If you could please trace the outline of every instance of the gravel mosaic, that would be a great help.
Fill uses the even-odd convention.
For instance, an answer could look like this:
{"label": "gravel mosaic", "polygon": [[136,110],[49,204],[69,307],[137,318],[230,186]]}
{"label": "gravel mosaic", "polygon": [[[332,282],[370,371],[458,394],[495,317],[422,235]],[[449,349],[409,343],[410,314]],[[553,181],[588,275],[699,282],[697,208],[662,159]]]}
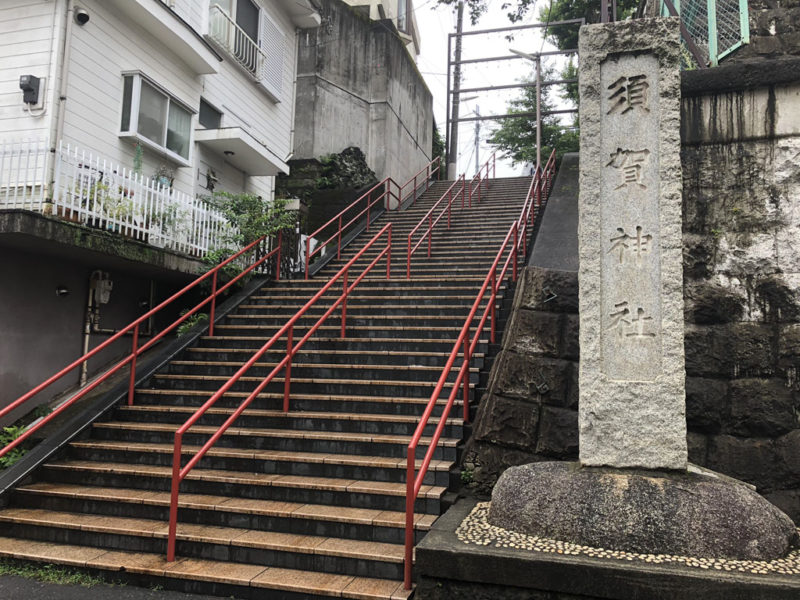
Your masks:
{"label": "gravel mosaic", "polygon": [[770,561],[752,561],[717,558],[704,558],[656,554],[641,554],[579,545],[573,543],[523,534],[496,527],[488,523],[489,501],[477,504],[456,530],[456,535],[462,543],[499,548],[515,548],[529,551],[610,559],[614,560],[658,564],[673,564],[706,570],[755,574],[800,575],[800,549],[796,549],[784,558]]}

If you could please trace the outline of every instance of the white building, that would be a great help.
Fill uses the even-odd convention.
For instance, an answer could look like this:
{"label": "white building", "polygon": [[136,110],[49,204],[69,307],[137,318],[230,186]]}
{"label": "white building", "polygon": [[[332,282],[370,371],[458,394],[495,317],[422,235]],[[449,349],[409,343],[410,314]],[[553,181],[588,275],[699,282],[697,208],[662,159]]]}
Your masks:
{"label": "white building", "polygon": [[[288,171],[287,160],[292,152],[298,31],[319,25],[321,19],[308,0],[0,0],[0,282],[0,407],[23,394],[196,277],[204,254],[220,244],[227,221],[200,198],[211,190],[246,191],[272,198],[275,174]],[[130,351],[130,340],[119,340],[89,364],[89,374],[107,362]],[[156,331],[176,318],[180,305],[151,320],[147,330]],[[56,393],[79,381],[77,372],[50,391]]]}
{"label": "white building", "polygon": [[[297,36],[300,29],[318,26],[320,18],[309,0],[0,0],[0,208],[23,207],[61,216],[77,215],[85,223],[88,199],[102,181],[101,196],[131,220],[133,229],[140,229],[146,220],[137,205],[144,194],[134,192],[140,185],[123,178],[132,171],[133,180],[165,184],[172,199],[182,198],[189,203],[212,188],[234,192],[245,191],[271,198],[275,174],[289,171],[286,162],[292,153]],[[57,150],[53,153],[30,149],[35,141]],[[120,211],[119,204],[132,202],[137,208]],[[22,196],[34,196],[31,205],[21,205]],[[67,144],[73,154],[64,158]]]}

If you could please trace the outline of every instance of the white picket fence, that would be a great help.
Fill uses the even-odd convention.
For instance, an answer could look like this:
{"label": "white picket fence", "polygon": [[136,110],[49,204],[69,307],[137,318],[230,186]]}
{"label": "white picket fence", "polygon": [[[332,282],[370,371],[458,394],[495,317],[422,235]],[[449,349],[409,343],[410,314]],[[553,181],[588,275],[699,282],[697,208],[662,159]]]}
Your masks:
{"label": "white picket fence", "polygon": [[48,145],[45,140],[29,140],[17,142],[0,142],[0,208],[24,209],[39,212],[43,210],[47,186],[46,177],[49,152]]}
{"label": "white picket fence", "polygon": [[[231,226],[224,216],[202,200],[170,188],[120,165],[73,146],[61,143],[52,158],[56,161],[51,204],[47,210],[56,217],[112,232],[156,246],[196,256],[203,256],[211,249],[225,245],[225,239],[231,232]],[[14,208],[45,212],[48,144],[44,142],[25,142],[0,146],[0,208]]]}

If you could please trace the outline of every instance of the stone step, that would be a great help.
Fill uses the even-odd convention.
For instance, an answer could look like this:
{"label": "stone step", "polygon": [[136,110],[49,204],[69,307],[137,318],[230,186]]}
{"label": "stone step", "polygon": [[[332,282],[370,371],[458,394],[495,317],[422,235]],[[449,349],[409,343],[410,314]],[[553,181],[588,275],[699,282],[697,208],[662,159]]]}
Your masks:
{"label": "stone step", "polygon": [[[367,455],[377,455],[385,457],[405,457],[410,436],[354,432],[276,429],[244,427],[237,424],[229,428],[216,442],[216,448],[280,451],[306,453],[341,454],[358,456]],[[92,439],[126,442],[166,444],[171,443],[180,424],[151,422],[141,423],[126,421],[105,421],[93,423]],[[183,435],[183,443],[189,445],[202,445],[219,430],[219,426],[194,425]],[[433,453],[434,459],[455,460],[458,438],[441,438]],[[430,437],[422,437],[419,444],[420,452],[426,452],[430,444]]]}
{"label": "stone step", "polygon": [[[406,457],[392,457],[306,452],[293,452],[273,450],[257,450],[237,448],[212,447],[204,457],[203,466],[214,469],[228,469],[237,471],[260,472],[278,475],[294,475],[356,479],[365,479],[384,482],[403,482],[405,477]],[[171,442],[164,444],[91,439],[71,442],[69,452],[71,458],[82,460],[124,462],[162,466],[171,466],[174,446]],[[449,472],[453,467],[453,461],[433,459],[430,464],[424,483],[432,485],[449,485]],[[198,452],[201,447],[184,445],[181,450],[187,460]],[[417,469],[421,464],[421,459],[417,459]]]}
{"label": "stone step", "polygon": [[[369,419],[374,415],[405,415],[419,417],[429,402],[433,387],[429,393],[418,397],[386,396],[346,394],[301,393],[292,390],[289,405],[293,411],[350,411],[369,415]],[[167,401],[173,406],[199,407],[211,396],[207,390],[189,390],[162,388],[149,389],[140,388],[135,390],[135,400],[137,404],[148,405],[157,404]],[[279,392],[261,392],[249,407],[247,411],[260,409],[276,411],[281,409],[283,402],[283,390]],[[216,408],[231,407],[238,407],[250,392],[228,391],[215,404]],[[453,416],[460,415],[461,398],[454,401]],[[437,417],[442,413],[443,403],[440,401],[433,409],[433,416]]]}
{"label": "stone step", "polygon": [[[367,508],[401,512],[405,510],[406,482],[388,482],[313,476],[281,475],[210,469],[198,467],[190,472],[181,484],[181,493],[219,495],[223,493],[227,496],[303,504],[331,505],[358,508]],[[47,482],[73,485],[76,480],[85,486],[126,488],[147,491],[170,492],[172,467],[143,464],[65,460],[46,465],[43,474]],[[422,485],[415,507],[415,512],[436,515],[441,511],[440,502],[446,491],[446,486]]]}
{"label": "stone step", "polygon": [[412,592],[404,590],[402,582],[277,568],[249,564],[184,558],[168,563],[162,553],[127,552],[67,544],[58,544],[28,540],[22,548],[18,539],[3,536],[0,540],[0,557],[61,565],[105,573],[112,580],[128,574],[145,577],[155,585],[193,592],[218,592],[239,597],[255,597],[251,592],[278,595],[285,593],[301,594],[305,598],[316,600],[335,596],[354,599],[372,598],[390,600],[409,598]]}

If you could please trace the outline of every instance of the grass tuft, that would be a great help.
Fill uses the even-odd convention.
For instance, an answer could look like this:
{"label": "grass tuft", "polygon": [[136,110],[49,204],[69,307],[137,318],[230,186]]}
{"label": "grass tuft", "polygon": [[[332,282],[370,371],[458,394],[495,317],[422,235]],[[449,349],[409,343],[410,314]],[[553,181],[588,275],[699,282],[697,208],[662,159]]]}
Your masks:
{"label": "grass tuft", "polygon": [[48,583],[58,584],[79,585],[87,587],[108,584],[108,582],[97,576],[72,569],[50,564],[38,564],[15,560],[5,559],[0,559],[0,576],[16,576]]}

